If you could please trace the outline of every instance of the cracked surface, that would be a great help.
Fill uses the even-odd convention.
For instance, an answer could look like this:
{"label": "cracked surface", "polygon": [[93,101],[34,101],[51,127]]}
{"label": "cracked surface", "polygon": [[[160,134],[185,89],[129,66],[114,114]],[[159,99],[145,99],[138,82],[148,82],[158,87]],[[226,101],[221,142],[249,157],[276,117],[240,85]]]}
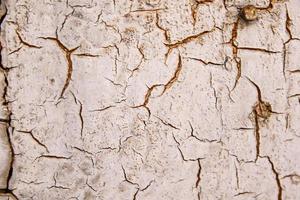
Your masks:
{"label": "cracked surface", "polygon": [[182,0],[124,0],[120,1],[102,0],[40,0],[2,0],[0,12],[1,21],[0,118],[0,200],[30,199],[39,200],[93,199],[172,200],[248,199],[267,200],[300,200],[300,63],[300,17],[298,0]]}

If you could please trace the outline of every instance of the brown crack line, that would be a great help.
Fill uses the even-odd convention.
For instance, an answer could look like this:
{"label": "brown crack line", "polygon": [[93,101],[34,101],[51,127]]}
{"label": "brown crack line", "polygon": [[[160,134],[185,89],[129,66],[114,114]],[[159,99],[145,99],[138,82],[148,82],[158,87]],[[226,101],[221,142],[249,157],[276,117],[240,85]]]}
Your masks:
{"label": "brown crack line", "polygon": [[257,160],[260,154],[260,131],[258,117],[257,111],[254,108],[253,113],[254,111],[254,115],[255,131],[256,147],[256,156],[255,161]]}
{"label": "brown crack line", "polygon": [[194,27],[197,21],[197,11],[199,7],[199,5],[209,3],[211,3],[215,0],[195,0],[193,4],[191,4],[191,14],[192,12],[191,16],[193,21],[192,22],[192,23]]}
{"label": "brown crack line", "polygon": [[[254,106],[253,110],[254,118],[254,130],[256,142],[256,156],[255,160],[256,162],[260,154],[260,134],[259,119],[259,115],[256,108]],[[248,80],[253,84],[257,91],[258,106],[259,105],[260,105],[262,102],[263,104],[261,91],[257,84],[252,81],[252,80],[247,77]]]}
{"label": "brown crack line", "polygon": [[158,12],[156,12],[155,19],[155,23],[156,27],[162,31],[163,31],[165,39],[167,42],[170,42],[170,37],[167,29],[163,28],[160,24],[160,22],[159,24],[160,18]]}
{"label": "brown crack line", "polygon": [[60,100],[63,96],[65,92],[68,87],[72,77],[73,67],[72,59],[71,57],[72,53],[80,47],[81,46],[78,46],[72,49],[68,49],[58,38],[58,34],[56,30],[56,37],[40,37],[43,39],[55,41],[56,43],[65,54],[65,57],[67,61],[67,75],[65,80],[64,85],[60,94],[59,98]]}
{"label": "brown crack line", "polygon": [[241,59],[237,56],[238,54],[238,47],[236,43],[236,41],[238,33],[239,17],[236,22],[234,24],[232,30],[232,36],[230,40],[230,43],[232,47],[232,52],[234,60],[236,63],[237,70],[237,74],[236,76],[234,85],[231,91],[233,91],[237,85],[239,80],[241,76]]}
{"label": "brown crack line", "polygon": [[177,67],[175,71],[173,76],[171,78],[165,85],[163,90],[161,94],[162,95],[170,88],[171,88],[173,84],[177,81],[180,73],[182,69],[182,60],[180,54],[178,56],[178,62]]}
{"label": "brown crack line", "polygon": [[194,35],[189,36],[178,41],[173,43],[164,43],[165,45],[168,49],[166,54],[165,55],[165,63],[172,50],[176,48],[177,48],[182,45],[189,43],[194,40],[200,38],[198,37],[202,37],[202,36],[210,33],[214,31],[215,31],[216,27],[213,27],[211,30],[207,30]]}
{"label": "brown crack line", "polygon": [[182,62],[180,54],[178,56],[178,62],[177,67],[174,73],[174,74],[166,84],[155,84],[150,87],[148,87],[148,89],[144,97],[144,102],[141,104],[137,106],[133,106],[130,108],[137,108],[144,107],[148,112],[149,116],[151,115],[151,111],[150,110],[147,106],[151,97],[151,95],[154,89],[157,87],[163,86],[163,88],[164,88],[162,92],[159,96],[161,96],[170,88],[171,88],[174,83],[175,82],[176,82],[182,69]]}
{"label": "brown crack line", "polygon": [[266,157],[271,166],[272,171],[275,176],[275,178],[278,190],[277,199],[278,200],[282,200],[282,196],[283,188],[282,188],[279,176],[279,174],[276,170],[274,164],[269,156],[265,156],[265,159]]}
{"label": "brown crack line", "polygon": [[142,107],[146,108],[146,109],[148,112],[149,116],[151,115],[151,111],[150,110],[147,106],[147,105],[149,102],[149,100],[153,91],[156,87],[163,86],[162,84],[155,84],[153,85],[149,88],[148,89],[144,97],[144,102],[140,105],[131,107],[134,108],[138,108]]}

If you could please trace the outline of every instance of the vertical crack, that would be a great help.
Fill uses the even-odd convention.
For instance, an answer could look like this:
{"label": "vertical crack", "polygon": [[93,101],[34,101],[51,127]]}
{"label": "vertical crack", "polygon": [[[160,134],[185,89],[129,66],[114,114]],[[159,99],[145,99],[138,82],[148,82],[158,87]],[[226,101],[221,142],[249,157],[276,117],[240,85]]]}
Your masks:
{"label": "vertical crack", "polygon": [[75,94],[72,92],[71,93],[72,95],[76,104],[79,105],[79,109],[78,113],[80,121],[81,126],[80,130],[80,134],[82,140],[83,138],[83,134],[84,124],[83,115],[82,117],[83,106],[80,100],[76,98]]}
{"label": "vertical crack", "polygon": [[279,176],[279,174],[276,170],[274,164],[269,156],[265,156],[265,159],[266,157],[271,166],[272,171],[275,176],[275,178],[278,190],[277,199],[278,200],[282,200],[282,194],[283,188],[282,188]]}
{"label": "vertical crack", "polygon": [[[11,135],[14,129],[12,125],[12,117],[11,119],[12,113],[9,103],[7,90],[9,86],[8,76],[9,70],[3,66],[2,51],[2,44],[0,44],[0,54],[1,52],[0,59],[0,64],[1,72],[3,73],[4,77],[4,82],[3,95],[2,97],[3,101],[2,105],[2,109],[7,111],[7,115],[5,120],[3,121],[6,125],[6,130],[5,130],[10,152],[10,163],[8,163],[9,167],[8,173],[6,181],[6,187],[4,188],[0,188],[0,194],[8,194],[12,196],[16,199],[18,199],[17,197],[10,188],[10,181],[12,177],[13,173],[13,167],[15,154],[11,139]],[[5,1],[1,1],[1,10],[5,11],[2,14],[2,15],[0,19],[0,31],[2,26],[2,24],[7,14],[7,8],[4,2]]]}
{"label": "vertical crack", "polygon": [[288,40],[283,43],[283,70],[282,68],[283,75],[286,81],[286,65],[287,63],[288,65],[286,56],[287,52],[287,47],[286,47],[289,42],[293,40],[297,40],[300,41],[300,39],[298,38],[294,38],[292,35],[291,24],[292,26],[292,20],[291,20],[287,6],[285,4],[286,10],[286,15],[285,28],[288,35]]}
{"label": "vertical crack", "polygon": [[238,45],[236,39],[237,41],[238,30],[239,20],[240,22],[239,17],[235,23],[234,23],[232,31],[232,36],[229,42],[231,43],[232,48],[232,52],[235,63],[236,61],[237,73],[234,85],[232,89],[233,91],[237,85],[239,80],[241,76],[241,60],[239,56],[238,58]]}
{"label": "vertical crack", "polygon": [[201,166],[200,158],[197,159],[197,160],[199,168],[197,174],[197,179],[195,184],[196,188],[199,186],[200,186],[201,176],[202,167]]}
{"label": "vertical crack", "polygon": [[255,161],[257,160],[259,155],[260,155],[260,131],[258,117],[257,111],[254,108],[253,113],[254,111],[254,115],[255,131],[256,147],[256,157]]}
{"label": "vertical crack", "polygon": [[264,120],[268,119],[273,112],[271,106],[268,102],[264,102],[262,99],[262,94],[260,89],[258,85],[251,80],[250,78],[246,77],[252,85],[256,88],[257,94],[257,103],[253,106],[253,110],[252,112],[254,116],[254,124],[256,143],[256,156],[255,161],[257,161],[257,160],[260,155],[260,125],[259,127],[260,118]]}
{"label": "vertical crack", "polygon": [[161,94],[162,96],[166,91],[167,90],[172,87],[172,86],[178,79],[180,73],[182,69],[182,61],[180,53],[178,56],[178,62],[177,67],[175,71],[173,76],[171,78],[164,86],[164,88]]}

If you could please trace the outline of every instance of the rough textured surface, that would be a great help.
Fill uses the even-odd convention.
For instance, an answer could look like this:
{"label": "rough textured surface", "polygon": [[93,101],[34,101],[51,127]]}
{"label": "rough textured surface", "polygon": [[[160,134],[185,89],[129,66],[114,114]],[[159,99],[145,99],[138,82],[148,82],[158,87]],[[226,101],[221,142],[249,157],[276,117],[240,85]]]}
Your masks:
{"label": "rough textured surface", "polygon": [[0,142],[0,200],[8,199],[61,200],[71,199],[170,200],[254,199],[263,200],[300,200],[300,63],[300,1],[259,0],[92,0],[1,0],[1,63],[0,86],[1,95]]}

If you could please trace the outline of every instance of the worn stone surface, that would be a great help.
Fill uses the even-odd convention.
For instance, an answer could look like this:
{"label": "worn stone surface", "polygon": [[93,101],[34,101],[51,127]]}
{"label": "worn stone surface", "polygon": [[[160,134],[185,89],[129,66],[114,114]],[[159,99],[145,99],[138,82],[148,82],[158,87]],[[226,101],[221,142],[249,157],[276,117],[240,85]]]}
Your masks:
{"label": "worn stone surface", "polygon": [[124,0],[120,1],[112,0],[1,0],[1,63],[0,86],[1,95],[0,142],[0,199],[31,199],[38,200],[59,199],[148,200],[156,199],[161,200],[224,199],[295,200],[300,199],[300,70],[300,1],[264,0]]}

